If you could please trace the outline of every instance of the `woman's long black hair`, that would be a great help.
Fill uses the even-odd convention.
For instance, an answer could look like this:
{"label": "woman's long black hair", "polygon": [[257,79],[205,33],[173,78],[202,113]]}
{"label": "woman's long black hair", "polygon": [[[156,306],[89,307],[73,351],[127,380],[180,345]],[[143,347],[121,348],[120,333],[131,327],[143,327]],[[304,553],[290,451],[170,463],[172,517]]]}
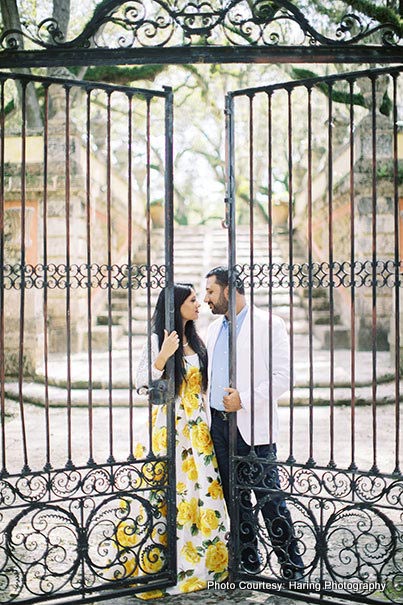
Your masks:
{"label": "woman's long black hair", "polygon": [[[192,294],[193,285],[188,283],[178,283],[174,285],[174,329],[177,333],[179,337],[179,346],[174,355],[175,361],[175,395],[178,395],[181,385],[186,374],[184,360],[183,341],[183,323],[180,309],[185,300]],[[202,340],[196,330],[195,323],[189,320],[186,324],[185,329],[185,336],[190,346],[197,354],[199,358],[200,369],[202,377],[202,391],[205,392],[207,388],[207,350]],[[166,290],[165,288],[160,292],[152,319],[152,331],[158,335],[159,347],[160,349],[164,339],[165,317],[165,294]]]}

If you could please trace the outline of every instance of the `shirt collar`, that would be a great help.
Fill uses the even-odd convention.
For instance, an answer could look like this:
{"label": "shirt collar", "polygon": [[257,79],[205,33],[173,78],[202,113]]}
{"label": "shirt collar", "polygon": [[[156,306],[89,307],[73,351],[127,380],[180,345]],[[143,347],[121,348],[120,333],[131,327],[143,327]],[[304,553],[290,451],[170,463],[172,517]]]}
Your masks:
{"label": "shirt collar", "polygon": [[[245,305],[241,311],[236,315],[236,325],[238,328],[239,323],[242,322],[248,310],[248,305]],[[229,321],[225,315],[224,314],[223,320],[223,324],[227,327],[229,323]]]}

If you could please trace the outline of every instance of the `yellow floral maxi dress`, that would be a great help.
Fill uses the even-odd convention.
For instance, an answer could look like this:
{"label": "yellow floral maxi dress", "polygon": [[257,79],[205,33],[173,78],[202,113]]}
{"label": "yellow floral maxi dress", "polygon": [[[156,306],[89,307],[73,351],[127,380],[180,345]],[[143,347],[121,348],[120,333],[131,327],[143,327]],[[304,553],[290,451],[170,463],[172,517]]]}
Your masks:
{"label": "yellow floral maxi dress", "polygon": [[[227,577],[228,555],[225,535],[228,530],[228,517],[211,436],[209,430],[201,392],[201,378],[198,355],[185,356],[186,377],[182,384],[179,395],[176,399],[176,455],[177,541],[177,562],[178,568],[177,585],[164,591],[150,591],[137,596],[145,598],[153,598],[164,595],[190,592],[206,588],[208,581],[222,581]],[[166,451],[167,434],[166,421],[166,406],[158,406],[153,416],[153,428],[152,432],[153,450],[156,455],[164,455]],[[137,377],[137,385],[141,377],[141,362]],[[153,379],[157,378],[155,369],[153,367]],[[155,334],[154,336],[153,349],[155,349]]]}

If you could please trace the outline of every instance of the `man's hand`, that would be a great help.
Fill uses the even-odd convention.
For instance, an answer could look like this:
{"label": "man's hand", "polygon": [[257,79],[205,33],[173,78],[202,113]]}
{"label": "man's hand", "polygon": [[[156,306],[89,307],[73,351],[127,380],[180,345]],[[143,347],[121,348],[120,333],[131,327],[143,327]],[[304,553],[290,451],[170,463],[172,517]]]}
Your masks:
{"label": "man's hand", "polygon": [[223,397],[223,401],[224,407],[226,412],[235,412],[243,408],[242,407],[239,393],[236,389],[232,388],[223,389],[229,393]]}

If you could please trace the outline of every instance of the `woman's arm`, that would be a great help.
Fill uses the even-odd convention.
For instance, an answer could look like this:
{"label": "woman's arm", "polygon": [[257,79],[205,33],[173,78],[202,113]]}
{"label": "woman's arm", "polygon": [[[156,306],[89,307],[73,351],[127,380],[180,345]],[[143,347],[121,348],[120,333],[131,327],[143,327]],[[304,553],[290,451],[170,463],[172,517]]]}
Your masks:
{"label": "woman's arm", "polygon": [[[160,351],[158,344],[158,335],[154,333],[151,336],[151,380],[157,380],[161,378],[167,361],[175,352],[179,345],[179,340],[176,332],[171,332],[170,336],[165,330],[165,336]],[[136,384],[137,388],[144,386],[148,386],[149,381],[148,360],[148,343],[146,343],[143,348],[137,370],[136,375]]]}

